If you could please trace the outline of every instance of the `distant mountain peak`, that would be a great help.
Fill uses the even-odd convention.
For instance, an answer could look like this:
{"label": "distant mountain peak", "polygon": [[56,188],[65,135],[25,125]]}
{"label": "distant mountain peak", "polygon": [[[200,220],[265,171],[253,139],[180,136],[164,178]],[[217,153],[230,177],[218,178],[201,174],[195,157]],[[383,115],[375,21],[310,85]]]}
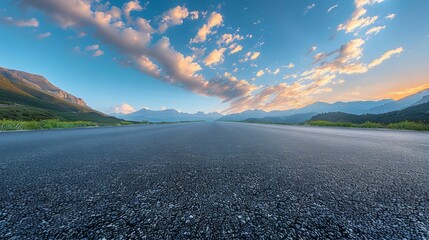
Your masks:
{"label": "distant mountain peak", "polygon": [[126,120],[139,121],[162,122],[169,122],[192,121],[213,121],[223,116],[222,114],[214,112],[212,113],[205,113],[202,111],[197,112],[193,114],[182,112],[175,109],[154,110],[146,109],[142,109],[133,113],[125,114],[112,114],[112,115]]}

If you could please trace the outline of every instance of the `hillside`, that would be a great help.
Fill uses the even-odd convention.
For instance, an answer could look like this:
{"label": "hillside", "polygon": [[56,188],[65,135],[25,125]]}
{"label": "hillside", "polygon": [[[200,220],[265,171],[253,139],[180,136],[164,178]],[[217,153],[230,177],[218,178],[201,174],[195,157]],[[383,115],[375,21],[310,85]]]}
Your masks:
{"label": "hillside", "polygon": [[311,112],[312,113],[293,114],[295,115],[280,117],[273,117],[255,118],[251,118],[244,120],[244,122],[255,123],[274,123],[293,124],[297,124],[302,123],[306,121],[316,115],[317,115],[317,113]]}
{"label": "hillside", "polygon": [[409,107],[402,110],[396,111],[380,114],[371,114],[357,115],[340,112],[328,113],[320,114],[315,116],[310,119],[310,121],[318,121],[341,122],[347,122],[359,124],[367,122],[372,122],[388,124],[389,123],[394,123],[404,121],[411,121],[429,123],[429,103],[427,102],[425,103]]}
{"label": "hillside", "polygon": [[36,88],[34,88],[32,84],[28,84],[24,82],[14,81],[10,80],[4,76],[0,75],[0,119],[21,120],[33,120],[50,119],[55,118],[60,120],[75,121],[79,120],[96,122],[106,124],[111,124],[120,123],[122,120],[105,115],[86,106],[79,105],[69,101],[47,93]]}
{"label": "hillside", "polygon": [[0,67],[0,74],[12,82],[22,84],[28,86],[45,93],[52,95],[56,97],[70,102],[82,106],[87,106],[84,100],[66,92],[55,86],[51,83],[44,77],[39,75],[29,73],[21,71],[13,70]]}

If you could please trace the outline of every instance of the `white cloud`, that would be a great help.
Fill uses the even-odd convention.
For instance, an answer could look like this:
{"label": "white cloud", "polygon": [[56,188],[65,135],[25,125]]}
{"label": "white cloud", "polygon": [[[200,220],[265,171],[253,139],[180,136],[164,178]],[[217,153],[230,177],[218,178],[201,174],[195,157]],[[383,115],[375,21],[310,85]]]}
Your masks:
{"label": "white cloud", "polygon": [[385,18],[389,20],[393,20],[396,16],[396,14],[388,14]]}
{"label": "white cloud", "polygon": [[400,47],[386,52],[384,54],[378,58],[372,61],[368,66],[370,68],[372,68],[379,65],[386,60],[390,59],[393,55],[396,55],[402,53],[404,49],[402,48],[404,47]]}
{"label": "white cloud", "polygon": [[97,57],[104,55],[104,51],[100,50],[96,50],[92,55],[92,56]]}
{"label": "white cloud", "polygon": [[130,12],[133,11],[139,11],[143,10],[143,8],[140,4],[138,0],[134,1],[132,1],[128,2],[123,5],[123,11],[125,15],[127,18],[128,20],[130,17]]}
{"label": "white cloud", "polygon": [[277,75],[280,71],[280,69],[278,67],[273,73],[273,75]]}
{"label": "white cloud", "polygon": [[260,54],[260,52],[255,52],[250,56],[250,60],[254,60],[258,58]]}
{"label": "white cloud", "polygon": [[295,65],[293,63],[289,63],[288,65],[281,66],[282,68],[286,68],[290,69],[294,67]]}
{"label": "white cloud", "polygon": [[169,27],[177,25],[181,25],[183,23],[183,19],[187,18],[189,14],[188,9],[185,7],[177,6],[174,8],[170,9],[162,14],[162,17],[161,22],[159,27],[159,31],[160,33],[164,33]]}
{"label": "white cloud", "polygon": [[238,34],[223,34],[218,40],[216,43],[219,45],[224,44],[228,45],[229,44],[236,40],[243,40],[244,38],[244,37]]}
{"label": "white cloud", "polygon": [[192,11],[189,13],[190,15],[191,20],[195,20],[199,18],[199,12],[197,11]]}
{"label": "white cloud", "polygon": [[192,58],[194,59],[198,59],[200,58],[205,54],[206,48],[202,48],[193,47],[189,48],[191,49],[193,53]]}
{"label": "white cloud", "polygon": [[367,12],[367,10],[363,7],[366,5],[370,5],[382,2],[384,0],[355,0],[355,4],[356,8],[352,15],[352,16],[346,23],[342,24],[340,24],[337,28],[338,31],[344,30],[346,33],[350,33],[373,24],[378,18],[378,16],[368,17],[364,17]]}
{"label": "white cloud", "polygon": [[144,33],[151,34],[155,32],[156,32],[151,26],[149,21],[143,18],[137,18],[136,21],[136,26],[140,31],[140,32]]}
{"label": "white cloud", "polygon": [[277,68],[274,70],[272,70],[268,68],[266,68],[265,71],[270,74],[275,75],[276,75],[281,71],[279,70],[281,69]]}
{"label": "white cloud", "polygon": [[380,31],[386,28],[386,26],[375,26],[377,27],[373,27],[368,30],[365,34],[366,35],[374,34],[378,34]]}
{"label": "white cloud", "polygon": [[205,42],[207,38],[207,34],[208,35],[212,33],[212,28],[216,27],[221,25],[223,21],[223,16],[220,14],[216,12],[212,12],[212,13],[209,17],[206,24],[205,24],[199,29],[197,35],[190,41],[193,43],[198,43]]}
{"label": "white cloud", "polygon": [[259,70],[256,74],[257,77],[260,77],[264,75],[264,71],[263,70]]}
{"label": "white cloud", "polygon": [[113,107],[108,110],[108,113],[125,114],[127,114],[132,113],[136,111],[134,107],[126,103],[123,103],[119,105]]}
{"label": "white cloud", "polygon": [[242,50],[244,48],[240,45],[232,45],[228,48],[231,49],[229,54],[233,54],[238,52]]}
{"label": "white cloud", "polygon": [[0,22],[2,22],[6,24],[15,26],[20,27],[39,27],[39,22],[37,19],[33,18],[26,20],[17,20],[11,17],[0,17]]}
{"label": "white cloud", "polygon": [[304,15],[305,15],[312,9],[317,5],[314,3],[309,5],[304,9]]}
{"label": "white cloud", "polygon": [[99,45],[97,44],[93,44],[95,45],[90,45],[86,47],[86,50],[89,51],[94,51],[99,49]]}
{"label": "white cloud", "polygon": [[[99,45],[97,44],[93,44],[95,45],[88,45],[85,49],[86,52],[92,52],[91,56],[92,55],[94,57],[98,57],[104,55],[104,51],[101,50]],[[80,53],[85,53],[81,51],[79,47],[75,47],[75,52]]]}
{"label": "white cloud", "polygon": [[287,74],[289,75],[285,75],[283,78],[283,79],[296,78],[299,76],[296,74]]}
{"label": "white cloud", "polygon": [[307,52],[307,54],[309,54],[317,50],[317,46],[312,46]]}
{"label": "white cloud", "polygon": [[49,32],[45,32],[47,33],[42,33],[37,35],[37,38],[41,39],[50,37],[51,35],[51,33]]}
{"label": "white cloud", "polygon": [[216,49],[211,52],[204,60],[205,65],[208,66],[214,64],[220,63],[223,62],[224,58],[224,53],[226,49],[227,48],[219,48],[221,49]]}
{"label": "white cloud", "polygon": [[250,51],[246,53],[244,58],[238,61],[242,62],[246,62],[250,60],[254,60],[258,58],[260,54],[260,52],[250,52]]}

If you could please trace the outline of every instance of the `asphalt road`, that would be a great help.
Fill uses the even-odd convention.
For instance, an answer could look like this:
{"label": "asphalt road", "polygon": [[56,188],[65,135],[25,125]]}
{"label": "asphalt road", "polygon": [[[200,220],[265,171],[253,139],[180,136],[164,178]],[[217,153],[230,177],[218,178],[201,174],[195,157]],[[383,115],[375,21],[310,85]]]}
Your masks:
{"label": "asphalt road", "polygon": [[141,239],[237,238],[246,239],[298,239],[429,239],[429,134],[423,132],[282,126],[215,122],[182,124],[0,133],[0,239]]}

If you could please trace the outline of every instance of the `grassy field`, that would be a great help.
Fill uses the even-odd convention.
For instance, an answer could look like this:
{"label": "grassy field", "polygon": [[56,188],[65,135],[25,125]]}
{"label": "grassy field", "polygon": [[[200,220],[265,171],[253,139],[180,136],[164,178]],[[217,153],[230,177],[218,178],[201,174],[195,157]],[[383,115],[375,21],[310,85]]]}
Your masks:
{"label": "grassy field", "polygon": [[[50,129],[68,128],[85,127],[105,126],[109,126],[113,124],[103,124],[87,121],[62,121],[55,119],[48,119],[50,120],[30,121],[4,120],[0,120],[0,131],[26,130]],[[124,121],[113,125],[117,126],[122,125],[128,125],[136,123]]]}
{"label": "grassy field", "polygon": [[429,124],[421,123],[422,122],[402,121],[402,122],[386,124],[370,122],[366,122],[361,124],[357,124],[348,122],[339,122],[319,121],[311,121],[305,124],[315,126],[328,126],[343,127],[364,128],[382,128],[395,129],[412,130],[425,131],[429,131]]}

